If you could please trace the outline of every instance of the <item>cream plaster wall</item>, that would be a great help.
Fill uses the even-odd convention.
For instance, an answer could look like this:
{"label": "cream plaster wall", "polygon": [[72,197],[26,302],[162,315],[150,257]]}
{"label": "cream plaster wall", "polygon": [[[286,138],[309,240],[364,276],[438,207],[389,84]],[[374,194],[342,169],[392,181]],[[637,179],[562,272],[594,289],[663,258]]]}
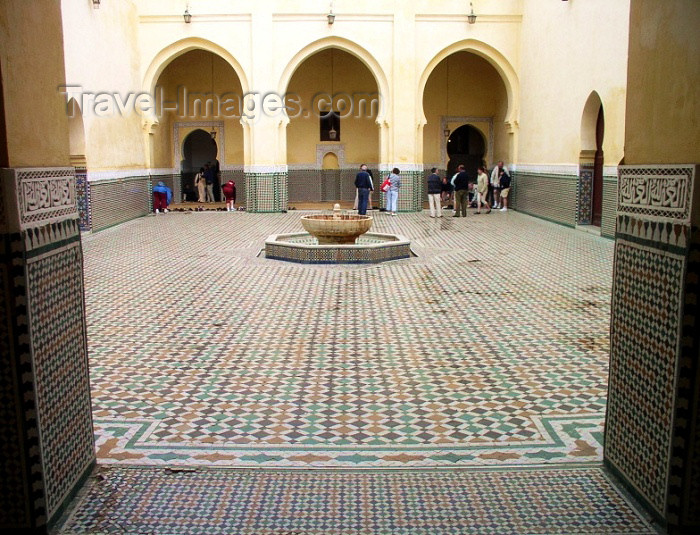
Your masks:
{"label": "cream plaster wall", "polygon": [[[423,130],[424,144],[424,164],[442,165],[445,158],[445,141],[441,126],[443,116],[493,118],[493,125],[502,124],[507,112],[507,97],[503,79],[488,61],[472,53],[457,52],[444,60],[433,70],[425,88],[423,103],[423,109],[428,123]],[[499,136],[494,136],[494,147],[489,146],[489,125],[482,121],[468,121],[481,131],[486,140],[486,158],[489,163],[493,160],[495,154],[499,156],[507,154],[508,147],[503,142],[505,134],[502,130]],[[458,120],[458,124],[449,122],[448,127],[452,130],[466,122]]]}
{"label": "cream plaster wall", "polygon": [[355,101],[356,107],[345,112],[349,116],[340,118],[340,141],[345,147],[345,165],[355,167],[363,162],[374,163],[379,162],[379,141],[378,128],[374,117],[364,111],[369,110],[369,104],[365,110],[359,108],[361,98],[378,94],[378,87],[370,71],[355,57],[344,51],[327,49],[308,58],[295,72],[287,89],[288,93],[298,96],[301,103],[296,109],[303,110],[300,117],[292,118],[287,128],[287,160],[289,165],[308,164],[312,167],[316,167],[316,144],[320,143],[320,122],[318,109],[313,110],[314,95],[318,93],[354,95],[355,99],[338,96],[337,103]]}
{"label": "cream plaster wall", "polygon": [[625,164],[672,164],[700,162],[700,110],[698,106],[698,93],[700,85],[700,40],[697,35],[700,22],[700,3],[696,0],[676,0],[672,2],[660,2],[649,0],[635,0],[631,14],[630,49],[635,52],[629,59],[629,83],[626,120],[629,125],[625,138]]}
{"label": "cream plaster wall", "polygon": [[[461,0],[427,1],[379,0],[335,1],[336,20],[331,27],[326,20],[328,4],[317,0],[249,2],[194,0],[190,2],[192,24],[185,24],[182,18],[184,6],[164,0],[135,0],[139,8],[140,28],[141,71],[146,88],[154,84],[164,60],[194,45],[226,50],[230,55],[229,61],[238,70],[244,89],[284,92],[292,75],[303,62],[320,50],[332,46],[347,50],[365,64],[376,80],[386,104],[380,115],[379,159],[388,165],[399,164],[409,166],[421,164],[423,139],[422,87],[441,54],[457,42],[461,43],[457,49],[475,48],[488,57],[501,73],[509,75],[508,91],[512,116],[517,118],[518,86],[515,70],[518,64],[521,0],[482,0],[477,2],[478,22],[474,26],[467,23],[468,6]],[[278,165],[287,163],[289,131],[284,125],[284,117],[260,117],[252,126],[244,141],[246,163],[256,165]]]}
{"label": "cream plaster wall", "polygon": [[[159,124],[154,133],[154,167],[161,168],[174,167],[179,170],[180,162],[174,160],[173,133],[177,123],[184,125],[191,122],[224,121],[224,132],[217,132],[217,140],[221,146],[221,133],[224,137],[224,153],[218,155],[223,167],[242,166],[244,162],[243,130],[239,117],[243,109],[238,104],[242,91],[241,82],[229,63],[222,58],[209,52],[201,50],[192,50],[172,60],[163,71],[157,81],[158,90],[156,94],[166,102],[163,116],[159,118]],[[205,101],[212,93],[220,97],[218,100],[219,106],[205,110],[199,104],[195,105],[196,100]],[[185,128],[180,129],[179,142],[183,143],[186,135],[197,127]],[[184,105],[184,87],[188,91],[187,106]],[[177,102],[178,110],[167,110],[166,107],[174,107]],[[201,128],[210,131],[211,127],[205,124]],[[229,98],[233,103],[226,103]]]}
{"label": "cream plaster wall", "polygon": [[[624,125],[629,0],[597,0],[558,2],[551,0],[475,0],[476,24],[467,24],[468,3],[461,0],[335,0],[335,24],[327,24],[328,3],[315,0],[272,0],[261,2],[241,2],[234,0],[190,0],[191,24],[185,24],[182,17],[185,5],[169,0],[128,0],[121,2],[105,2],[101,10],[91,10],[86,2],[64,2],[65,28],[71,31],[67,39],[66,68],[72,81],[105,85],[124,91],[152,91],[164,70],[179,56],[197,48],[214,51],[233,69],[243,91],[285,93],[295,72],[300,72],[319,59],[314,55],[330,47],[348,52],[379,88],[383,104],[376,125],[363,124],[358,133],[365,145],[348,147],[347,161],[377,159],[381,165],[420,169],[424,163],[438,163],[442,134],[432,97],[424,100],[424,90],[433,93],[431,74],[445,57],[463,51],[484,59],[478,65],[489,86],[498,88],[489,104],[487,91],[470,89],[464,112],[455,110],[455,115],[494,115],[495,143],[489,159],[528,164],[577,164],[581,148],[581,125],[585,103],[594,90],[600,95],[605,111],[606,132],[604,147],[607,165],[616,165],[622,157]],[[234,120],[226,120],[226,164],[268,168],[313,161],[317,126],[289,121],[283,114],[260,115],[241,126]],[[138,114],[123,121],[85,118],[89,166],[106,169],[149,165],[147,155],[153,151],[153,168],[178,166],[172,159],[172,117],[164,117],[153,130],[153,148],[146,148]],[[309,135],[296,136],[306,128]],[[92,47],[81,46],[88,39]]]}
{"label": "cream plaster wall", "polygon": [[8,163],[10,167],[48,167],[69,165],[69,150],[68,122],[64,98],[57,92],[50,98],[46,98],[46,87],[56,87],[65,80],[62,47],[56,44],[62,42],[62,33],[60,4],[56,2],[24,2],[3,2],[0,12],[0,62],[2,66],[2,86],[7,139]]}
{"label": "cream plaster wall", "polygon": [[[66,79],[67,85],[80,87],[75,92],[108,95],[120,95],[124,104],[131,95],[141,92],[140,55],[137,8],[132,0],[102,2],[100,9],[93,9],[90,1],[62,0]],[[142,126],[143,115],[136,111],[134,106],[128,104],[122,112],[115,98],[101,97],[89,101],[82,108],[86,146],[85,152],[88,168],[92,171],[145,168],[147,163]]]}
{"label": "cream plaster wall", "polygon": [[604,149],[605,165],[617,166],[623,155],[628,37],[629,0],[601,0],[571,1],[527,0],[523,5],[522,38],[520,45],[522,61],[520,70],[521,100],[517,162],[530,165],[543,165],[577,163],[581,149],[581,125],[585,104],[593,91],[597,91],[603,104],[605,123]]}

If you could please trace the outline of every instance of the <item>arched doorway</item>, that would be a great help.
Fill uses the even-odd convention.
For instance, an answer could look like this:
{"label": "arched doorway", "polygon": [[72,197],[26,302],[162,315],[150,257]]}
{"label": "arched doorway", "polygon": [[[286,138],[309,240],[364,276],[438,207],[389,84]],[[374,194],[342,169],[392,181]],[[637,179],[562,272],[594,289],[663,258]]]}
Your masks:
{"label": "arched doorway", "polygon": [[470,125],[462,125],[449,135],[447,142],[446,151],[448,156],[447,171],[448,178],[453,175],[460,164],[464,166],[470,178],[476,179],[477,171],[479,166],[483,165],[486,151],[486,143],[484,137],[478,129]]}
{"label": "arched doorway", "polygon": [[[370,69],[355,55],[337,46],[316,51],[302,61],[290,76],[286,94],[296,96],[302,104],[298,114],[290,110],[286,136],[287,161],[289,166],[288,185],[288,202],[351,202],[355,197],[354,179],[360,164],[365,163],[377,173],[380,150],[380,140],[376,121],[379,110],[378,84]],[[329,154],[335,157],[337,168],[329,167]]]}
{"label": "arched doorway", "polygon": [[91,203],[90,185],[87,179],[86,141],[85,134],[84,121],[81,109],[75,99],[71,98],[67,105],[67,109],[69,129],[69,139],[70,161],[75,170],[76,198],[81,230],[86,231],[92,230],[92,220],[90,207]]}
{"label": "arched doorway", "polygon": [[425,83],[422,99],[426,123],[423,129],[423,161],[426,168],[434,167],[451,176],[459,163],[464,163],[475,178],[477,168],[482,162],[488,165],[497,160],[507,161],[510,156],[510,136],[505,122],[509,111],[509,94],[503,77],[490,61],[481,55],[467,51],[458,51],[446,56],[434,66]]}
{"label": "arched doorway", "polygon": [[[232,179],[237,183],[239,197],[245,198],[245,181],[243,177],[244,157],[244,131],[240,121],[243,110],[243,92],[242,83],[230,60],[208,50],[197,48],[180,54],[167,60],[167,65],[161,69],[155,84],[158,88],[157,97],[165,103],[159,125],[153,136],[153,150],[154,168],[173,168],[181,173],[181,180],[174,186],[176,199],[180,193],[183,200],[195,201],[193,178],[200,167],[210,161],[221,173],[221,183]],[[215,198],[220,200],[220,189],[217,185],[214,189]],[[214,142],[210,131],[215,134]]]}
{"label": "arched doorway", "polygon": [[603,196],[603,173],[604,155],[603,151],[604,131],[604,109],[598,93],[594,91],[589,96],[583,110],[581,128],[581,149],[579,159],[579,174],[577,194],[577,224],[601,227]]}
{"label": "arched doorway", "polygon": [[592,207],[592,225],[599,227],[601,226],[603,190],[603,168],[604,156],[602,147],[604,135],[604,118],[602,104],[599,108],[596,123],[596,151],[594,157],[593,184]]}
{"label": "arched doorway", "polygon": [[[207,164],[214,167],[218,173],[219,163],[217,159],[218,149],[216,142],[212,137],[210,133],[201,129],[197,129],[187,135],[183,143],[182,149],[181,172],[182,182],[183,200],[189,201],[193,201],[197,200],[196,188],[194,182],[194,178],[197,172]],[[214,188],[214,194],[216,201],[220,200],[219,194],[220,184],[215,183]]]}

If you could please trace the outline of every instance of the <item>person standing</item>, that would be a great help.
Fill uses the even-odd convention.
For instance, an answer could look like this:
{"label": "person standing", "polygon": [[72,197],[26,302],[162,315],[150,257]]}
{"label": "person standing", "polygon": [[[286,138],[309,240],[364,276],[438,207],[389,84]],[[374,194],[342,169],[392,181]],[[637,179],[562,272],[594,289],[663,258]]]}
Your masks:
{"label": "person standing", "polygon": [[487,200],[487,197],[489,189],[489,178],[484,167],[479,167],[477,176],[476,197],[477,209],[475,214],[480,214],[481,206],[485,205],[487,209],[487,214],[491,212],[491,207]]}
{"label": "person standing", "polygon": [[508,197],[510,189],[511,183],[511,178],[509,174],[505,168],[501,172],[500,179],[499,184],[500,182],[501,207],[500,211],[508,211]]}
{"label": "person standing", "polygon": [[236,191],[235,182],[232,180],[230,180],[222,186],[222,190],[225,197],[226,203],[226,207],[227,211],[235,211]]}
{"label": "person standing", "polygon": [[451,184],[448,180],[447,176],[442,178],[441,189],[441,193],[442,201],[446,204],[441,208],[446,208],[450,207],[450,203],[453,202],[453,190]]}
{"label": "person standing", "polygon": [[373,185],[365,164],[361,164],[360,171],[356,174],[355,185],[357,189],[358,205],[358,215],[366,215],[369,196],[369,192],[373,189]]}
{"label": "person standing", "polygon": [[430,214],[430,218],[442,217],[441,197],[442,187],[442,181],[438,174],[436,173],[437,169],[433,167],[430,174],[427,179],[428,195]]}
{"label": "person standing", "polygon": [[500,174],[503,167],[503,162],[499,161],[498,163],[491,172],[490,181],[492,187],[493,195],[493,208],[499,208],[500,194]]}
{"label": "person standing", "polygon": [[168,213],[168,207],[172,199],[172,190],[166,186],[163,181],[159,181],[157,185],[153,187],[153,202],[154,212],[157,214],[161,212]]}
{"label": "person standing", "polygon": [[469,201],[469,178],[464,165],[460,164],[457,169],[458,172],[455,174],[452,180],[452,184],[454,188],[454,217],[460,217],[460,212],[462,217],[467,217],[467,208]]}
{"label": "person standing", "polygon": [[203,174],[205,179],[206,187],[206,198],[205,202],[214,202],[213,190],[215,178],[214,170],[208,162],[205,166]]}
{"label": "person standing", "polygon": [[390,185],[388,190],[386,193],[386,200],[387,204],[386,209],[392,216],[396,216],[397,214],[398,196],[401,185],[400,170],[395,167],[389,176]]}
{"label": "person standing", "polygon": [[204,168],[200,168],[199,172],[195,175],[195,186],[198,192],[198,202],[201,203],[205,202],[206,196],[206,184],[204,176]]}

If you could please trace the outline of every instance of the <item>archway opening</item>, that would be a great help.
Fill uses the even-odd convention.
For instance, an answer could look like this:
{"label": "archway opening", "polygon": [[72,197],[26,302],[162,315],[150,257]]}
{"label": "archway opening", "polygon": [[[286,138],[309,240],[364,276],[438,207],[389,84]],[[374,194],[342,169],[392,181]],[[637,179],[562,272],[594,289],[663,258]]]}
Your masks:
{"label": "archway opening", "polygon": [[[162,71],[157,81],[156,87],[157,107],[164,112],[159,118],[159,127],[155,129],[153,153],[154,168],[171,168],[181,176],[175,187],[181,195],[182,201],[197,200],[194,185],[194,176],[202,165],[210,161],[220,172],[220,183],[233,179],[239,187],[238,196],[245,198],[243,174],[244,156],[244,134],[240,120],[243,107],[243,95],[241,81],[232,66],[222,57],[206,50],[195,49],[173,58]],[[215,199],[220,199],[220,189],[217,185],[214,189]],[[214,142],[211,132],[216,136]]]}
{"label": "archway opening", "polygon": [[[460,163],[468,164],[476,177],[476,168],[482,163],[475,161],[480,151],[483,162],[488,165],[499,160],[508,161],[510,147],[505,121],[508,110],[508,96],[503,78],[491,63],[475,53],[460,51],[448,56],[438,63],[428,77],[423,94],[423,108],[427,122],[423,130],[424,164],[426,168],[435,167],[449,174]],[[464,150],[469,138],[473,144],[483,143],[483,149],[474,145],[471,153],[465,162],[452,162],[458,150]],[[456,132],[465,125],[469,125],[471,134],[465,130],[455,136]]]}
{"label": "archway opening", "polygon": [[[352,201],[355,196],[354,178],[358,168],[363,163],[376,170],[379,162],[379,132],[375,121],[379,112],[378,84],[371,72],[357,56],[339,48],[327,48],[312,54],[301,63],[291,77],[286,92],[295,98],[300,106],[289,110],[290,123],[287,127],[287,161],[289,165],[288,195],[290,202],[329,202]],[[336,167],[329,167],[327,159],[332,152],[337,161]]]}
{"label": "archway opening", "polygon": [[598,93],[594,91],[588,98],[582,114],[581,131],[581,148],[579,160],[579,173],[577,219],[578,224],[591,225],[600,227],[602,218],[603,180],[604,153],[603,148],[605,122],[603,105]]}
{"label": "archway opening", "polygon": [[594,157],[593,187],[592,206],[592,225],[600,227],[602,216],[603,180],[603,171],[604,155],[603,151],[604,125],[604,117],[603,108],[601,104],[598,111],[596,123],[596,149]]}
{"label": "archway opening", "polygon": [[[219,163],[217,159],[218,148],[216,143],[209,132],[201,129],[197,129],[187,135],[184,141],[182,149],[181,172],[183,184],[183,200],[190,201],[194,201],[198,198],[197,189],[194,183],[194,178],[197,173],[207,165],[212,166],[217,174],[219,170]],[[215,180],[214,189],[214,194],[216,201],[220,200],[219,194],[220,186]]]}
{"label": "archway opening", "polygon": [[452,176],[459,165],[464,165],[467,172],[471,178],[476,179],[478,167],[483,165],[486,148],[486,143],[482,134],[478,129],[471,125],[463,125],[451,133],[447,141],[447,146],[446,150],[449,158],[447,165],[447,176]]}

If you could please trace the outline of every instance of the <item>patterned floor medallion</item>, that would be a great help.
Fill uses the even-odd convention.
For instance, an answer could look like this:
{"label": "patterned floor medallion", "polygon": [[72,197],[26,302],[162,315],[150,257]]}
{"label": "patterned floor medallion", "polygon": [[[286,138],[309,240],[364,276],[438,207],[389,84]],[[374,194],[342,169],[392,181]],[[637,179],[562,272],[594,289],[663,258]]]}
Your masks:
{"label": "patterned floor medallion", "polygon": [[374,211],[374,231],[408,235],[417,257],[379,265],[319,266],[288,263],[264,258],[261,250],[267,235],[301,231],[300,213],[274,214],[222,213],[173,213],[143,218],[84,238],[88,338],[98,463],[104,465],[370,469],[600,463],[606,396],[613,242],[512,212],[432,219],[425,213],[390,216]]}

